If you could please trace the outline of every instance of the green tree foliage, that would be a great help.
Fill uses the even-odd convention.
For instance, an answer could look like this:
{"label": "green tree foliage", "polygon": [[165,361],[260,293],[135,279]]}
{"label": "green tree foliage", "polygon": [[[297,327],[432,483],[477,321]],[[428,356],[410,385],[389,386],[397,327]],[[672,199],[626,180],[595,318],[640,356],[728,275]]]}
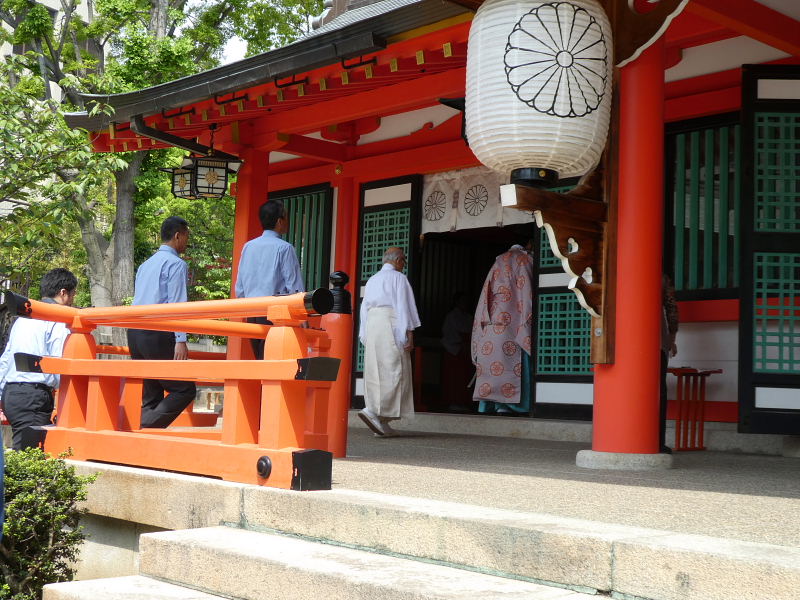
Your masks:
{"label": "green tree foliage", "polygon": [[247,9],[235,12],[232,21],[235,27],[236,35],[247,42],[247,55],[250,56],[284,46],[294,41],[311,30],[310,25],[311,19],[322,12],[322,0],[284,0],[277,2],[270,2],[262,0],[247,2]]}
{"label": "green tree foliage", "polygon": [[51,199],[64,198],[74,192],[85,194],[89,190],[105,183],[109,172],[124,165],[118,157],[92,153],[85,131],[71,129],[66,126],[60,104],[50,100],[44,100],[31,95],[28,91],[34,78],[24,74],[23,61],[18,57],[10,57],[0,64],[0,79],[8,83],[0,86],[0,201],[23,207],[30,207],[32,203],[43,198]]}
{"label": "green tree foliage", "polygon": [[[88,4],[88,21],[78,17],[79,0],[63,0],[57,18],[34,0],[0,0],[0,19],[6,27],[0,30],[0,40],[23,45],[30,51],[16,60],[26,68],[25,75],[11,75],[9,89],[28,95],[32,102],[48,101],[51,88],[58,87],[63,110],[100,110],[104,107],[87,102],[83,93],[106,94],[137,90],[217,66],[225,43],[235,34],[247,41],[250,55],[292,42],[309,30],[310,18],[322,11],[321,0],[94,0]],[[137,152],[113,157],[117,162],[112,176],[108,167],[96,168],[88,161],[78,164],[91,169],[75,170],[57,154],[41,166],[66,176],[51,180],[43,178],[40,186],[17,185],[18,200],[5,247],[30,248],[62,233],[62,242],[69,235],[70,256],[85,259],[93,305],[119,304],[132,295],[135,267],[153,246],[148,241],[165,215],[183,213],[192,224],[194,234],[189,255],[193,276],[191,298],[223,298],[229,293],[230,255],[232,244],[233,200],[178,202],[168,191],[168,176],[157,169],[180,161],[174,154]],[[31,128],[52,132],[59,129],[56,117],[47,130],[35,124],[26,129],[20,119],[8,118],[1,130],[17,140],[25,137]],[[53,250],[27,254],[28,273],[33,272],[31,265],[54,259]],[[71,132],[72,149],[88,155],[89,147],[83,133]],[[33,161],[38,147],[28,145],[25,160]],[[80,175],[90,170],[94,180],[85,183]],[[33,205],[39,197],[48,200],[45,208]],[[58,184],[59,191],[43,189]]]}
{"label": "green tree foliage", "polygon": [[84,537],[80,523],[81,516],[87,512],[78,504],[87,498],[87,487],[97,476],[77,476],[73,467],[67,464],[62,458],[49,458],[42,450],[35,449],[7,452],[5,456],[5,500],[6,514],[0,551],[0,598],[11,600],[39,600],[44,584],[71,580],[74,573],[74,564]]}
{"label": "green tree foliage", "polygon": [[74,223],[81,209],[76,199],[102,195],[112,171],[127,164],[117,155],[91,153],[86,132],[69,129],[64,122],[61,106],[56,101],[33,98],[25,89],[33,77],[24,73],[21,62],[13,57],[0,64],[0,79],[16,85],[0,85],[0,199],[10,212],[4,216],[0,230],[0,275],[13,280],[24,293],[31,283],[37,282],[49,261],[69,257],[65,266],[81,268],[72,258],[75,254],[76,228]]}

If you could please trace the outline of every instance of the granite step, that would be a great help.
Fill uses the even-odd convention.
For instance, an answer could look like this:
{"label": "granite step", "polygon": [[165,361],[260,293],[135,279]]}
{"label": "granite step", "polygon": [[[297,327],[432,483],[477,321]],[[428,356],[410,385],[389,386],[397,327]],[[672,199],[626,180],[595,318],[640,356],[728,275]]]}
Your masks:
{"label": "granite step", "polygon": [[220,600],[220,596],[215,595],[141,576],[128,576],[122,577],[60,583],[47,585],[44,589],[43,600],[199,600]]}
{"label": "granite step", "polygon": [[[303,493],[116,466],[79,463],[82,475],[102,470],[103,476],[94,484],[88,507],[92,513],[166,529],[182,529],[229,525],[240,529],[275,533],[388,555],[460,567],[507,578],[567,586],[578,592],[663,600],[797,600],[800,583],[800,548],[563,517],[550,514],[524,512],[347,489]],[[165,511],[162,506],[176,506],[182,510]]]}
{"label": "granite step", "polygon": [[403,600],[438,599],[443,600],[589,600],[597,597],[566,589],[475,572],[432,563],[285,536],[226,527],[198,529],[144,534],[140,541],[140,572],[146,576],[242,600],[360,599]]}

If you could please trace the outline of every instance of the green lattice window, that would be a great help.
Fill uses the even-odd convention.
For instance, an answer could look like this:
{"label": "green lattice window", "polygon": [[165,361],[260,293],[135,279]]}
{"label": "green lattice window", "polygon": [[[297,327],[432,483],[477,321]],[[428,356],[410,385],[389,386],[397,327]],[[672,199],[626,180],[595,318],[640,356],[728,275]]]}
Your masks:
{"label": "green lattice window", "polygon": [[676,290],[702,290],[731,288],[739,286],[739,245],[741,138],[739,125],[723,125],[669,135],[667,142],[674,157],[673,204],[672,224],[674,228],[674,269]]}
{"label": "green lattice window", "polygon": [[753,324],[754,362],[754,371],[764,373],[800,373],[800,254],[778,253],[755,253],[754,258],[754,320]]}
{"label": "green lattice window", "polygon": [[552,252],[546,231],[543,226],[540,230],[540,268],[554,268],[561,267],[561,261]]}
{"label": "green lattice window", "polygon": [[573,292],[541,292],[539,298],[536,369],[537,375],[587,375],[591,373],[590,356],[590,336],[591,320],[588,314],[578,303]]}
{"label": "green lattice window", "polygon": [[755,215],[755,232],[800,232],[800,114],[758,113],[755,117]]}
{"label": "green lattice window", "polygon": [[293,245],[298,257],[306,289],[329,288],[329,283],[332,209],[329,190],[319,190],[314,192],[283,196],[274,196],[281,199],[286,209],[289,222],[289,229],[283,238]]}
{"label": "green lattice window", "polygon": [[362,257],[360,278],[363,282],[379,270],[382,265],[382,258],[386,249],[391,246],[402,247],[409,261],[406,267],[407,273],[411,266],[412,255],[409,250],[409,237],[411,213],[411,208],[399,208],[390,210],[370,212],[364,213],[363,224]]}
{"label": "green lattice window", "polygon": [[[540,241],[539,264],[541,269],[556,268],[561,268],[561,261],[553,253],[545,230],[542,226],[540,230]],[[570,185],[565,185],[552,188],[551,191],[559,193],[564,193],[570,190],[574,187],[574,184]]]}
{"label": "green lattice window", "polygon": [[356,372],[363,372],[364,368],[364,358],[365,348],[363,344],[359,340],[357,343],[356,366]]}

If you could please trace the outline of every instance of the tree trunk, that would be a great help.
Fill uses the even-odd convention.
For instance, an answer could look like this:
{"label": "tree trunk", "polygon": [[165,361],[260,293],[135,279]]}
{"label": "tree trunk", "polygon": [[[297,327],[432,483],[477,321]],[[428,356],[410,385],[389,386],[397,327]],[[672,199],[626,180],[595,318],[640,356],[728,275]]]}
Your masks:
{"label": "tree trunk", "polygon": [[148,31],[151,35],[157,39],[165,37],[167,27],[168,5],[168,0],[150,0],[151,9],[150,12],[150,19]]}
{"label": "tree trunk", "polygon": [[146,152],[136,152],[126,169],[115,172],[116,188],[116,212],[111,243],[113,247],[113,254],[111,258],[112,286],[112,300],[115,305],[120,305],[124,303],[125,299],[134,296],[134,259],[133,255],[134,245],[134,199],[136,190],[135,181],[140,172],[142,164],[146,156]]}
{"label": "tree trunk", "polygon": [[[146,156],[146,152],[135,152],[127,168],[114,173],[116,184],[116,211],[112,236],[105,258],[105,263],[108,267],[111,289],[110,305],[123,305],[126,299],[133,297],[134,293],[134,201],[136,190],[135,179],[139,175],[142,164]],[[113,345],[123,346],[127,344],[125,329],[113,328],[111,334],[111,341]]]}
{"label": "tree trunk", "polygon": [[109,243],[101,232],[97,231],[93,217],[88,212],[78,218],[83,245],[87,253],[87,273],[89,280],[92,306],[111,306],[113,285],[112,281],[110,265],[106,258],[106,254],[109,248]]}
{"label": "tree trunk", "polygon": [[[83,245],[87,253],[87,270],[93,306],[114,306],[123,304],[126,298],[132,297],[134,292],[134,269],[133,252],[135,179],[138,175],[145,156],[144,152],[134,153],[128,167],[114,174],[116,182],[116,211],[114,227],[110,241],[96,228],[94,219],[87,206],[79,221]],[[125,331],[114,328],[111,341],[115,345],[127,345]]]}

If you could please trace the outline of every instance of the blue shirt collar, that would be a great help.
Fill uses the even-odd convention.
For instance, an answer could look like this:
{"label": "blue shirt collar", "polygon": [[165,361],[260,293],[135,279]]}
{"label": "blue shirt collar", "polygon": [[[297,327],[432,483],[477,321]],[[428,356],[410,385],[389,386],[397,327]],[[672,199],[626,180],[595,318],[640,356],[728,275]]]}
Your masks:
{"label": "blue shirt collar", "polygon": [[164,244],[163,244],[159,247],[158,251],[165,251],[170,253],[177,257],[178,253],[175,249],[168,245]]}
{"label": "blue shirt collar", "polygon": [[262,234],[262,237],[269,238],[279,238],[281,237],[278,233],[273,230],[264,230]]}

